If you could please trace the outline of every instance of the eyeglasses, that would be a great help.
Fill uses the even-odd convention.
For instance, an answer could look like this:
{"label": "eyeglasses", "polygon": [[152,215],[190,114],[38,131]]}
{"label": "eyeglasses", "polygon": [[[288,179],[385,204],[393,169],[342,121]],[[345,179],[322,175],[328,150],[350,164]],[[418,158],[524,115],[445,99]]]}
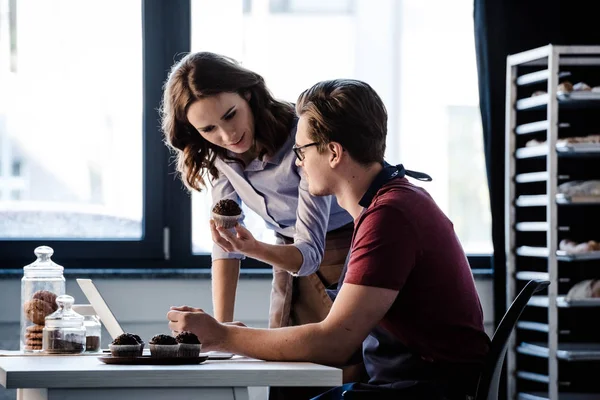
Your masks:
{"label": "eyeglasses", "polygon": [[302,146],[298,146],[294,145],[292,148],[295,154],[299,161],[304,161],[305,158],[303,149],[308,148],[306,147],[314,146],[320,144],[317,142],[313,142]]}

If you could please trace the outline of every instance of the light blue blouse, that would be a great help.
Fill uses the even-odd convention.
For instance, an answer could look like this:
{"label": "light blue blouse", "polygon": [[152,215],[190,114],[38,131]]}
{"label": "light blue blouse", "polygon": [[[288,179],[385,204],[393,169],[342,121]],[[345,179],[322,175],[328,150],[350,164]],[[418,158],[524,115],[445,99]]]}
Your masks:
{"label": "light blue blouse", "polygon": [[[316,272],[320,265],[324,253],[326,233],[341,227],[353,221],[351,216],[339,206],[334,196],[313,197],[308,191],[308,185],[300,169],[295,164],[296,157],[292,149],[295,142],[295,125],[289,138],[279,151],[271,157],[264,155],[263,160],[255,159],[244,168],[241,164],[227,160],[216,159],[215,165],[219,172],[219,178],[211,180],[212,190],[212,205],[224,198],[243,203],[263,218],[267,227],[282,235],[293,238],[294,244],[302,254],[303,261],[297,275],[304,276]],[[242,254],[225,252],[215,244],[212,253],[212,259],[244,259]]]}

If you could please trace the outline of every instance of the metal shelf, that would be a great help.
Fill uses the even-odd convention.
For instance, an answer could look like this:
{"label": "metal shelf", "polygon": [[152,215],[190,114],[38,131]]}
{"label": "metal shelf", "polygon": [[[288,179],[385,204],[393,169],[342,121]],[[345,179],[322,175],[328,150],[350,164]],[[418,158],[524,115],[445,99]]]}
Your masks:
{"label": "metal shelf", "polygon": [[531,257],[546,258],[549,256],[549,252],[547,248],[543,247],[523,246],[521,246],[516,249],[516,254],[520,256]]}
{"label": "metal shelf", "polygon": [[517,206],[522,207],[545,206],[547,205],[547,195],[521,195],[516,199],[515,204]]}
{"label": "metal shelf", "polygon": [[[560,392],[560,400],[596,400],[600,399],[600,393],[587,394],[585,393],[568,393]],[[548,394],[543,392],[535,392],[531,393],[518,393],[518,400],[549,400]]]}
{"label": "metal shelf", "polygon": [[[559,343],[557,351],[557,358],[566,361],[600,361],[600,343]],[[529,343],[523,342],[518,346],[517,351],[518,353],[543,358],[549,358],[549,348],[545,343],[539,342]]]}
{"label": "metal shelf", "polygon": [[557,194],[556,197],[557,204],[566,205],[593,205],[600,204],[600,196],[586,196],[576,195],[574,196],[562,194]]}
{"label": "metal shelf", "polygon": [[549,328],[548,324],[528,321],[519,321],[517,324],[517,328],[519,329],[532,331],[548,333],[549,332]]}
{"label": "metal shelf", "polygon": [[527,173],[519,174],[515,176],[515,182],[520,183],[544,182],[548,180],[549,174],[545,171],[541,172],[539,172]]}
{"label": "metal shelf", "polygon": [[556,149],[559,156],[564,156],[591,155],[600,155],[600,143],[561,143],[556,145]]}
{"label": "metal shelf", "polygon": [[515,225],[515,229],[518,231],[525,232],[540,232],[547,231],[549,226],[550,225],[546,222],[520,222]]}
{"label": "metal shelf", "polygon": [[[562,222],[559,227],[557,217],[568,207],[600,205],[600,195],[596,198],[558,195],[558,184],[571,179],[559,174],[559,162],[568,157],[570,163],[600,156],[600,145],[585,143],[568,144],[558,138],[579,134],[574,121],[559,121],[565,116],[564,109],[600,109],[600,93],[584,92],[557,93],[562,70],[568,69],[567,65],[576,65],[597,75],[600,70],[600,46],[563,46],[549,45],[507,56],[507,64],[505,168],[507,180],[505,184],[506,202],[505,206],[507,307],[512,303],[524,281],[535,279],[549,280],[552,284],[543,292],[545,296],[533,296],[528,303],[528,307],[541,307],[534,314],[546,315],[548,319],[517,321],[518,335],[510,335],[506,360],[509,399],[534,400],[581,400],[600,399],[600,394],[572,393],[575,388],[569,389],[571,382],[560,380],[559,370],[562,360],[591,359],[600,361],[600,344],[578,343],[579,348],[571,349],[563,347],[565,335],[571,340],[578,339],[567,329],[560,329],[565,308],[588,309],[592,314],[597,312],[594,308],[600,309],[600,299],[567,300],[564,294],[573,282],[564,273],[568,261],[600,260],[596,254],[572,255],[544,247],[523,246],[531,235],[519,232],[534,232],[536,238],[546,237],[543,243],[554,244],[559,242],[561,233],[586,221]],[[517,347],[519,352],[547,358],[537,361],[548,366],[542,373],[532,368],[525,367],[523,357],[516,354]],[[517,98],[521,94],[520,86],[545,83],[548,93],[526,98]],[[542,341],[538,346],[516,346],[515,339],[533,333]],[[519,387],[523,381],[537,382],[538,389],[532,389],[530,393],[519,393]],[[530,146],[520,146],[530,138],[545,142]],[[577,276],[582,265],[575,263],[567,267]],[[533,207],[536,213],[529,213],[519,207]],[[530,66],[541,66],[532,72]],[[558,349],[558,357],[555,352],[547,349]]]}
{"label": "metal shelf", "polygon": [[544,108],[548,104],[549,96],[548,94],[544,94],[538,96],[526,98],[521,99],[517,101],[515,106],[516,110],[521,110],[519,111],[528,110],[535,110]]}
{"label": "metal shelf", "polygon": [[[600,107],[600,93],[585,91],[578,91],[557,95],[557,98],[559,106],[565,108],[595,108]],[[550,95],[546,94],[536,96],[525,98],[516,101],[515,107],[517,111],[532,110],[541,110],[547,107]]]}
{"label": "metal shelf", "polygon": [[[556,203],[560,205],[600,205],[600,196],[571,196],[563,194],[556,194]],[[547,195],[544,194],[540,195],[522,195],[518,197],[515,202],[515,205],[521,207],[547,206]]]}
{"label": "metal shelf", "polygon": [[531,158],[544,157],[548,155],[549,149],[547,145],[543,144],[541,145],[518,148],[515,153],[515,157],[518,159],[527,159]]}
{"label": "metal shelf", "polygon": [[[589,299],[583,300],[573,300],[567,301],[565,296],[560,296],[556,298],[556,304],[558,308],[596,308],[600,307],[600,298]],[[529,306],[536,307],[547,308],[549,305],[549,300],[547,296],[532,296],[528,304]]]}
{"label": "metal shelf", "polygon": [[[537,71],[531,73],[520,75],[516,80],[516,84],[519,86],[524,86],[543,82],[547,81],[550,76],[550,71],[547,69],[543,70]],[[571,76],[571,72],[567,71],[563,71],[558,74],[558,78],[563,78]]]}
{"label": "metal shelf", "polygon": [[[600,144],[596,143],[578,143],[570,144],[566,143],[564,144],[557,144],[555,148],[559,157],[600,156]],[[520,159],[526,159],[543,157],[547,156],[549,152],[549,148],[547,144],[544,143],[539,145],[518,148],[515,152],[515,158]]]}
{"label": "metal shelf", "polygon": [[518,231],[525,232],[543,232],[548,230],[549,224],[546,222],[520,222],[515,225],[515,229]]}
{"label": "metal shelf", "polygon": [[518,370],[517,375],[518,378],[530,381],[542,383],[549,383],[549,379],[548,375],[545,375],[531,372],[523,371],[519,371]]}
{"label": "metal shelf", "polygon": [[[548,222],[520,222],[515,224],[515,230],[522,232],[543,232],[548,230],[549,226]],[[561,232],[570,232],[571,229],[570,226],[558,226],[557,229]]]}
{"label": "metal shelf", "polygon": [[527,281],[532,280],[548,280],[550,275],[546,272],[526,271],[521,271],[516,273],[516,279],[521,280]]}
{"label": "metal shelf", "polygon": [[600,260],[600,251],[595,251],[583,253],[573,254],[568,253],[562,250],[558,250],[556,254],[560,261],[581,261],[596,260]]}
{"label": "metal shelf", "polygon": [[[515,128],[515,133],[519,135],[548,131],[550,124],[546,119],[542,121],[538,121],[530,123],[519,125]],[[571,127],[569,123],[559,123],[558,126],[560,128],[567,128]]]}

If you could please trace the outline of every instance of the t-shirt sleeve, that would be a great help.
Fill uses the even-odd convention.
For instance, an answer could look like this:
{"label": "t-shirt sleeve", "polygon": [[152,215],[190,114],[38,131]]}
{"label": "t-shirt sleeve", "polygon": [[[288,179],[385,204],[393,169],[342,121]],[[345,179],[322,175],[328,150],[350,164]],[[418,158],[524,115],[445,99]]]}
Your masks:
{"label": "t-shirt sleeve", "polygon": [[384,288],[395,290],[401,290],[415,264],[418,247],[418,239],[415,231],[402,211],[390,205],[378,204],[372,206],[366,211],[357,227],[354,241],[344,282],[352,284]]}

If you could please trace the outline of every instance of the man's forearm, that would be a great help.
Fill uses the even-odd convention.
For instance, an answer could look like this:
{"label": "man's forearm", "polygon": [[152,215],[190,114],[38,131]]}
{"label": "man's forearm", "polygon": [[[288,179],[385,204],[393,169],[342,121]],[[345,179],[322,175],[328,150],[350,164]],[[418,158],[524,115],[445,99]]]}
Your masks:
{"label": "man's forearm", "polygon": [[221,346],[221,350],[247,356],[253,358],[270,361],[307,361],[329,365],[343,365],[350,357],[355,349],[353,345],[348,343],[342,332],[327,330],[320,322],[306,325],[266,330],[234,326],[227,326],[227,333]]}
{"label": "man's forearm", "polygon": [[273,266],[293,273],[298,272],[303,262],[303,256],[299,249],[292,245],[273,245],[257,241],[256,249],[250,252],[246,252],[247,256],[257,259]]}

